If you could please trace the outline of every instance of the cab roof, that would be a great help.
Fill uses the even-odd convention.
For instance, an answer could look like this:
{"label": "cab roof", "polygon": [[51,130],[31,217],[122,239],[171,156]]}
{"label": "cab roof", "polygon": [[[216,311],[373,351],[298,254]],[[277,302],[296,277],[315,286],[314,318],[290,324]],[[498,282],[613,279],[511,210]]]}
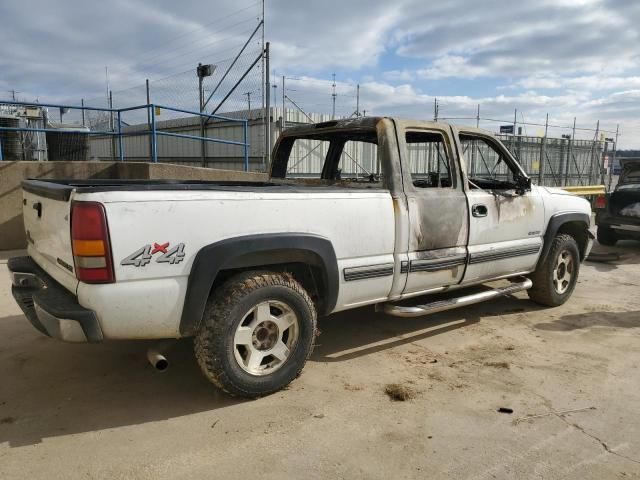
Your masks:
{"label": "cab roof", "polygon": [[496,135],[492,132],[472,127],[460,126],[455,126],[449,123],[405,118],[378,116],[363,117],[340,119],[317,123],[298,125],[288,128],[283,132],[282,136],[297,136],[309,134],[312,135],[325,131],[329,131],[345,129],[359,129],[374,130],[379,122],[386,119],[393,121],[402,126],[435,128],[443,130],[448,130],[453,127],[464,133],[478,133],[491,136]]}

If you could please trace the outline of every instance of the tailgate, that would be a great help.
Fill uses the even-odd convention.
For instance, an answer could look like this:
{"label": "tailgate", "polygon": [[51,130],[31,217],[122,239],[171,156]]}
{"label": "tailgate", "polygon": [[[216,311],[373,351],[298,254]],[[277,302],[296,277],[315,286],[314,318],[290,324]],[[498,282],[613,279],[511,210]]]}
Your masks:
{"label": "tailgate", "polygon": [[36,262],[42,268],[57,281],[75,294],[78,282],[74,272],[74,263],[71,242],[70,223],[71,187],[51,182],[32,180],[25,180],[23,184],[23,214],[29,254]]}

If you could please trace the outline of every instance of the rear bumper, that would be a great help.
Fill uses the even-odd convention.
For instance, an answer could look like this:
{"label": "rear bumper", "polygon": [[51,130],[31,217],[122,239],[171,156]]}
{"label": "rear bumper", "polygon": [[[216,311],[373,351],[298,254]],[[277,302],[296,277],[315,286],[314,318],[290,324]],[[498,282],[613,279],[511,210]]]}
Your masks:
{"label": "rear bumper", "polygon": [[8,267],[12,280],[12,293],[16,301],[32,325],[42,333],[51,337],[70,342],[102,342],[103,334],[96,316],[94,312],[81,306],[74,295],[57,282],[38,266],[31,257],[25,257],[15,257],[8,260]]}
{"label": "rear bumper", "polygon": [[612,216],[606,212],[598,212],[596,219],[596,223],[599,227],[604,226],[613,229],[620,238],[640,239],[640,219],[634,217]]}

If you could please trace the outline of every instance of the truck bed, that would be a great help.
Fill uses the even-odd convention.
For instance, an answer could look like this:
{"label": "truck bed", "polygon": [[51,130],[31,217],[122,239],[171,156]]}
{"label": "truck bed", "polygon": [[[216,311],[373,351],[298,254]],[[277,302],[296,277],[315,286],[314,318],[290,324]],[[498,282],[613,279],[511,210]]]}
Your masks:
{"label": "truck bed", "polygon": [[68,201],[73,190],[79,193],[90,193],[112,191],[242,191],[255,191],[267,189],[271,192],[287,192],[296,193],[318,188],[343,191],[350,188],[359,190],[364,189],[385,190],[376,184],[345,182],[322,183],[318,181],[312,182],[301,180],[297,181],[259,182],[184,180],[133,180],[123,179],[119,180],[105,179],[76,180],[70,179],[52,180],[28,179],[22,182],[23,190],[52,200]]}

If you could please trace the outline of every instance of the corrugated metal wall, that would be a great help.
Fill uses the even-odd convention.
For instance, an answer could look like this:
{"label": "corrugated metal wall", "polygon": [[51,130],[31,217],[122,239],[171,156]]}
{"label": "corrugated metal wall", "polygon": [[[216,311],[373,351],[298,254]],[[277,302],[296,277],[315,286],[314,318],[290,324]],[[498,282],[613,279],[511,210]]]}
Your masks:
{"label": "corrugated metal wall", "polygon": [[[523,136],[497,135],[515,156],[528,174],[539,184],[552,186],[593,184],[599,182],[604,143],[599,141],[577,140]],[[301,177],[318,175],[322,168],[322,163],[327,153],[328,143],[312,140],[295,141],[289,165],[289,174]],[[201,166],[201,142],[197,140],[158,136],[158,160],[163,162],[194,166]],[[348,142],[341,163],[342,175],[351,177],[379,173],[376,146],[360,142]],[[234,118],[250,118],[248,131],[250,147],[249,151],[250,169],[256,171],[264,171],[263,156],[264,125],[258,109],[251,112],[241,111],[225,115]],[[147,124],[124,127],[123,150],[127,161],[144,161],[150,158],[150,137]],[[240,170],[244,166],[243,147],[207,142],[205,166],[225,169]],[[118,142],[116,138],[98,136],[91,136],[90,155],[92,159],[109,160],[118,158]],[[199,118],[187,117],[156,122],[158,130],[199,136]],[[207,126],[207,136],[226,140],[243,141],[243,128],[241,124],[215,121]],[[330,121],[331,115],[314,113],[306,114],[298,110],[286,109],[285,128],[305,123]],[[274,144],[283,127],[282,107],[273,107],[271,130]],[[468,159],[471,171],[482,171],[481,158],[475,150]],[[414,148],[415,152],[410,152],[412,161],[423,162],[426,170],[434,159],[419,159],[414,155],[427,154],[425,149]],[[505,174],[504,167],[500,166],[497,171]]]}

